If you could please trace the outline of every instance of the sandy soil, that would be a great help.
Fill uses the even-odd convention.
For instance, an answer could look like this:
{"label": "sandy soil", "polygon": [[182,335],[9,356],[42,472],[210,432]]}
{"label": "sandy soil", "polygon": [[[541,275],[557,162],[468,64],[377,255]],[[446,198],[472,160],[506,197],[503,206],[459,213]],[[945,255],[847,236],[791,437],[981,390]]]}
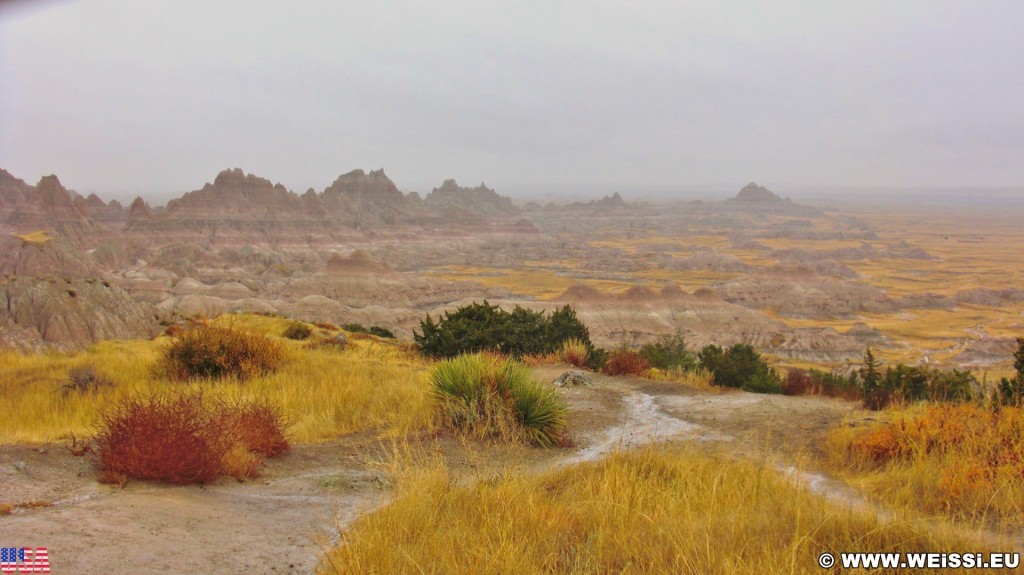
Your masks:
{"label": "sandy soil", "polygon": [[[208,486],[168,486],[133,480],[124,489],[98,484],[86,458],[72,456],[62,445],[0,447],[0,502],[46,501],[52,506],[21,510],[0,518],[0,546],[48,547],[54,574],[143,575],[153,573],[312,573],[323,545],[329,545],[350,521],[388,502],[387,474],[379,462],[387,457],[388,441],[363,432],[324,444],[296,446],[291,453],[267,463],[260,478],[243,483],[224,478]],[[411,440],[418,450],[442,453],[456,472],[468,478],[510,465],[541,469],[599,458],[615,449],[627,449],[652,441],[728,442],[731,449],[758,454],[770,451],[791,462],[814,450],[817,437],[852,413],[852,404],[828,398],[768,396],[736,392],[709,393],[671,384],[626,377],[594,376],[593,386],[562,389],[571,406],[570,427],[576,446],[562,450],[501,447],[447,437],[424,436]],[[565,370],[565,365],[537,368],[538,377],[549,382]]]}

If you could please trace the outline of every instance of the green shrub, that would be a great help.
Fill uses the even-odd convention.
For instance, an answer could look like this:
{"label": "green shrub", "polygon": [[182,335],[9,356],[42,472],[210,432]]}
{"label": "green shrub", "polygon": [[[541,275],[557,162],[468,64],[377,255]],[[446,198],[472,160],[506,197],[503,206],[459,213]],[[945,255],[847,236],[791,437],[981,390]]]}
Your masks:
{"label": "green shrub", "polygon": [[350,323],[342,325],[342,329],[348,332],[353,333],[369,333],[369,331],[366,327],[361,324],[357,323]]}
{"label": "green shrub", "polygon": [[293,322],[284,331],[283,336],[288,339],[295,340],[306,340],[312,333],[312,328],[304,323],[298,322]]}
{"label": "green shrub", "polygon": [[736,344],[727,349],[711,344],[704,347],[698,355],[700,364],[714,375],[715,385],[737,388],[759,393],[782,393],[782,383],[779,374],[748,344]]}
{"label": "green shrub", "polygon": [[458,356],[438,363],[431,372],[432,394],[438,403],[442,422],[446,427],[479,436],[495,436],[508,440],[525,437],[533,443],[544,446],[567,444],[565,428],[568,407],[555,390],[536,381],[528,368],[516,362],[499,360],[479,354]]}
{"label": "green shrub", "polygon": [[[909,366],[902,364],[887,367],[882,371],[883,365],[877,360],[869,347],[864,354],[864,364],[857,374],[857,381],[866,409],[879,410],[884,408],[894,401],[911,402],[925,400],[936,402],[961,402],[971,400],[977,380],[971,372],[958,370],[943,371],[925,366]],[[1004,395],[1001,399],[1006,403]]]}
{"label": "green shrub", "polygon": [[240,379],[261,375],[274,371],[284,359],[284,348],[280,343],[260,334],[243,332],[227,328],[198,325],[180,334],[165,352],[158,369],[172,379],[236,377]]}
{"label": "green shrub", "polygon": [[586,367],[592,371],[601,371],[609,358],[609,352],[603,348],[592,347],[589,352],[587,360]]}
{"label": "green shrub", "polygon": [[372,326],[368,329],[370,334],[378,337],[389,339],[395,339],[395,334],[391,331],[385,328],[378,326]]}
{"label": "green shrub", "polygon": [[1018,349],[1014,352],[1014,366],[1017,374],[1011,378],[1002,378],[998,387],[998,397],[1000,402],[1005,405],[1009,405],[1020,406],[1024,405],[1024,338],[1017,338]]}
{"label": "green shrub", "polygon": [[573,309],[567,305],[547,315],[540,311],[534,311],[518,306],[511,312],[504,311],[500,307],[490,305],[486,300],[481,304],[474,303],[460,308],[454,312],[447,312],[436,322],[428,315],[421,323],[419,332],[414,331],[414,340],[423,354],[438,358],[446,358],[468,353],[492,351],[519,358],[525,355],[541,355],[557,352],[567,340],[575,339],[592,348],[588,329],[579,321]]}
{"label": "green shrub", "polygon": [[684,337],[678,333],[671,335],[662,335],[656,341],[643,345],[640,350],[640,355],[649,362],[651,366],[659,369],[666,370],[677,368],[684,370],[694,369],[697,365],[696,356],[688,349]]}

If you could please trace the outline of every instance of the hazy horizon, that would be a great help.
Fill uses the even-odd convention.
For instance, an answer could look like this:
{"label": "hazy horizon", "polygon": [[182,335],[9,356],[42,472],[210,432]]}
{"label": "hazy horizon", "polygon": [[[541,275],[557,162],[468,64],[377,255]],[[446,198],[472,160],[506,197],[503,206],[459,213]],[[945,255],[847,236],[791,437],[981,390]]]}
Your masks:
{"label": "hazy horizon", "polygon": [[449,177],[468,187],[482,182],[511,197],[598,196],[614,192],[689,197],[736,190],[751,179],[785,196],[799,197],[842,190],[979,190],[1013,195],[1024,187],[1024,110],[1017,100],[1024,91],[1024,39],[1015,29],[1024,12],[1020,3],[869,2],[839,7],[791,1],[755,8],[743,2],[555,5],[540,2],[491,7],[463,1],[427,6],[409,2],[272,4],[261,2],[148,2],[76,1],[2,2],[0,12],[0,166],[31,183],[53,172],[70,188],[110,199],[141,195],[159,203],[210,182],[220,170],[236,166],[299,192],[326,187],[342,172],[383,168],[402,190],[425,193]]}

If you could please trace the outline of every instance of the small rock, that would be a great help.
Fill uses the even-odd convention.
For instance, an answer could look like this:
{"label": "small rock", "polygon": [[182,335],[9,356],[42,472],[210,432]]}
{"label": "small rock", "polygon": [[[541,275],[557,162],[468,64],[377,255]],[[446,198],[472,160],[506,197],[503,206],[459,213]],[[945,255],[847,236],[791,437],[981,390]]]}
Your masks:
{"label": "small rock", "polygon": [[586,372],[575,370],[571,370],[564,373],[553,381],[554,384],[560,387],[571,385],[577,386],[578,385],[590,386],[592,382],[591,378]]}

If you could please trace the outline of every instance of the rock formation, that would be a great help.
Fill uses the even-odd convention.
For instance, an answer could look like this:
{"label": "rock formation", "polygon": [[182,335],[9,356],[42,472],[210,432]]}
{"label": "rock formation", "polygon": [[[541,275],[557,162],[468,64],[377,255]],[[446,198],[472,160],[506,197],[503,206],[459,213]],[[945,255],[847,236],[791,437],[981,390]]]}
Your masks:
{"label": "rock formation", "polygon": [[106,279],[90,257],[74,248],[63,239],[44,241],[25,241],[12,238],[0,242],[2,253],[0,261],[0,306],[6,311],[0,315],[0,344],[21,349],[39,349],[43,346],[70,349],[107,339],[126,339],[153,336],[157,330],[156,319],[152,308],[136,301],[127,293]]}
{"label": "rock formation", "polygon": [[470,210],[484,216],[511,216],[516,215],[520,212],[513,204],[509,197],[500,195],[482,183],[475,188],[460,187],[454,179],[448,179],[439,187],[432,190],[424,200],[427,206],[434,208],[458,207]]}
{"label": "rock formation", "polygon": [[76,203],[72,194],[62,186],[55,175],[43,176],[35,187],[28,186],[5,171],[0,171],[0,224],[9,231],[18,232],[28,232],[38,230],[50,231],[62,236],[79,245],[102,235],[102,229],[91,221],[85,211]]}
{"label": "rock formation", "polygon": [[327,274],[350,275],[371,275],[392,274],[396,272],[382,260],[371,256],[361,250],[356,250],[347,256],[342,256],[335,252],[327,261],[326,270]]}
{"label": "rock formation", "polygon": [[554,380],[552,383],[558,387],[575,386],[589,386],[593,383],[591,377],[585,372],[577,370],[569,370],[564,373]]}
{"label": "rock formation", "polygon": [[768,189],[751,182],[740,190],[738,193],[731,201],[742,202],[748,202],[761,203],[765,202],[774,203],[788,201],[781,198]]}

